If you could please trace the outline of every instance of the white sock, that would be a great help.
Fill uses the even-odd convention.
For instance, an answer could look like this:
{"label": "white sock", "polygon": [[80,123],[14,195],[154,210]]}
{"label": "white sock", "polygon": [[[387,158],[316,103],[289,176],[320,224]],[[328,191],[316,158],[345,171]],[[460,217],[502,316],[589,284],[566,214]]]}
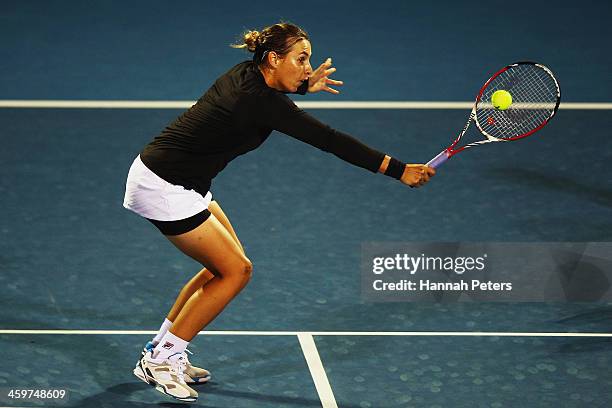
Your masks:
{"label": "white sock", "polygon": [[171,326],[172,326],[172,322],[170,321],[166,318],[162,324],[158,332],[154,338],[152,339],[152,343],[156,346],[158,345],[163,337],[168,331]]}
{"label": "white sock", "polygon": [[165,360],[171,355],[179,353],[183,353],[188,346],[189,342],[182,339],[176,336],[169,331],[162,337],[162,338],[159,344],[155,348],[153,354],[153,359],[161,359]]}

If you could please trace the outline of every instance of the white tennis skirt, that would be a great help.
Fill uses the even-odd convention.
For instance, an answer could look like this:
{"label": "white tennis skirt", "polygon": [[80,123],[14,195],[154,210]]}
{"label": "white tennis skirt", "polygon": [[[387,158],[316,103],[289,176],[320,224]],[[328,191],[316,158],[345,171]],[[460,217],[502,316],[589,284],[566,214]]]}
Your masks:
{"label": "white tennis skirt", "polygon": [[207,209],[212,199],[212,195],[210,191],[204,196],[194,190],[188,190],[181,186],[172,184],[163,179],[147,168],[138,155],[131,165],[126,182],[126,188],[123,205],[126,208],[148,219],[160,221],[174,221],[189,218]]}

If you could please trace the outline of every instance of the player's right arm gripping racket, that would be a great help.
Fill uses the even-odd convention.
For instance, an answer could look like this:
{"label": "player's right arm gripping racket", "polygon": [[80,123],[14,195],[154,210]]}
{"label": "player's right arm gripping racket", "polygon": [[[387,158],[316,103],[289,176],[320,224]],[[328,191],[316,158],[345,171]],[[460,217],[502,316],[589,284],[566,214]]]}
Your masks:
{"label": "player's right arm gripping racket", "polygon": [[[544,127],[556,113],[560,102],[560,89],[557,81],[550,69],[540,64],[532,62],[518,62],[507,66],[497,72],[483,85],[478,94],[467,123],[462,131],[450,146],[426,164],[434,168],[439,166],[455,154],[468,148],[492,142],[500,142],[517,140],[531,135]],[[481,140],[458,147],[459,142],[466,132],[472,120],[486,139]],[[504,90],[510,93],[512,100],[510,106],[503,110],[495,108],[491,101],[492,94],[499,90]]]}

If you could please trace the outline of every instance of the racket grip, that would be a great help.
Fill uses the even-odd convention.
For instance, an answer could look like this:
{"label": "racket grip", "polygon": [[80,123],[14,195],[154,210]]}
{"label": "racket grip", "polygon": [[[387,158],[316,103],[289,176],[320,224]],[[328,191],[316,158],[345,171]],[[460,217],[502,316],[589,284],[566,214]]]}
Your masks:
{"label": "racket grip", "polygon": [[449,154],[448,150],[444,150],[428,162],[426,165],[432,167],[432,168],[436,168],[450,158],[450,154]]}

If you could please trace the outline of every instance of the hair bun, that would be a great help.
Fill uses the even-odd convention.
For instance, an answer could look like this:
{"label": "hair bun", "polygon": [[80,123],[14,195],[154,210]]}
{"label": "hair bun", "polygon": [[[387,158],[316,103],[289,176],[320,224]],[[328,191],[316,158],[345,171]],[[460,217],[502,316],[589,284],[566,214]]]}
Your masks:
{"label": "hair bun", "polygon": [[251,52],[255,52],[257,46],[261,36],[260,32],[259,32],[255,30],[247,32],[244,36],[244,45],[245,43],[247,49]]}

